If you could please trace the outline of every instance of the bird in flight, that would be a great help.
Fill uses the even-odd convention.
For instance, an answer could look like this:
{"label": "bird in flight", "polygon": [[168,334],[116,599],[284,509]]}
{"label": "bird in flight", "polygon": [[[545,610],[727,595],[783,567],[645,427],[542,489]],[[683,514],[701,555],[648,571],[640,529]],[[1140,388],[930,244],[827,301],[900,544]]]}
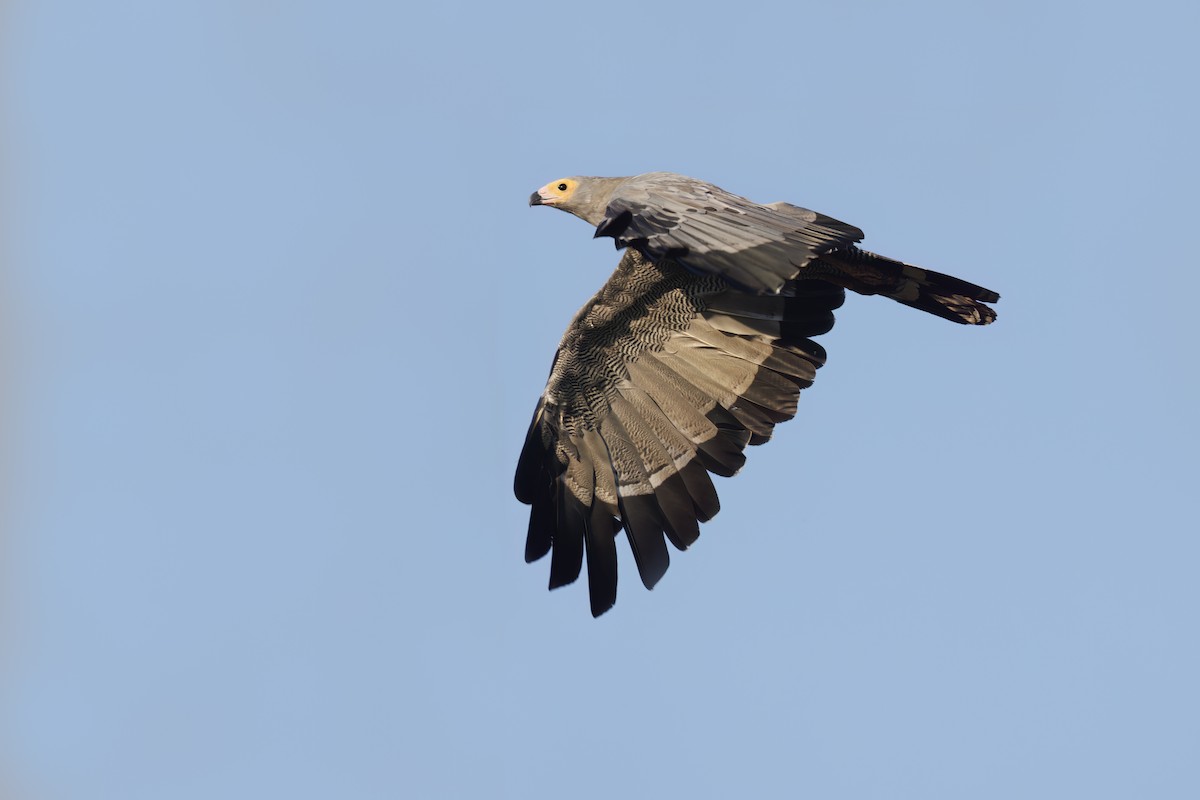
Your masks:
{"label": "bird in flight", "polygon": [[960,279],[871,253],[856,246],[864,235],[859,228],[787,203],[758,204],[708,183],[672,173],[656,172],[630,177],[570,177],[552,181],[530,195],[530,205],[552,206],[581,218],[626,251],[606,284],[576,315],[562,338],[520,456],[514,483],[516,497],[531,508],[525,555],[529,563],[551,553],[549,588],[567,585],[579,578],[586,557],[591,613],[597,617],[616,603],[618,535],[624,529],[643,585],[652,589],[669,567],[668,541],[682,551],[698,540],[699,524],[715,516],[720,504],[709,473],[732,477],[745,462],[744,448],[768,441],[775,425],[794,417],[800,390],[810,386],[827,353],[812,337],[828,332],[847,289],[865,295],[877,294],[956,323],[983,326],[994,321],[997,293]]}

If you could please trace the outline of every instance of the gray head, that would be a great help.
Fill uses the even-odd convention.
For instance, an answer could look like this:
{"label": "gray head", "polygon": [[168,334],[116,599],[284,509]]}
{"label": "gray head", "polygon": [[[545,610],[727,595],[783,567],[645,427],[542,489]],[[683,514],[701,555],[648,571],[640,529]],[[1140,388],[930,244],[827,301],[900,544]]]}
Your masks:
{"label": "gray head", "polygon": [[605,218],[605,212],[614,191],[618,185],[628,179],[624,177],[612,178],[573,176],[552,181],[534,192],[530,198],[530,205],[541,205],[552,206],[568,212],[594,225],[598,225]]}

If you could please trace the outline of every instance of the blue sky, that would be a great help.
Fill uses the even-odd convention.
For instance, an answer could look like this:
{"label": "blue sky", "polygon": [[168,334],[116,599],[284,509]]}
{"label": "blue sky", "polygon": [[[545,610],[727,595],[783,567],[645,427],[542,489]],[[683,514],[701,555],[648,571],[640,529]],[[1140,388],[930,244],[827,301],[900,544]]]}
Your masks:
{"label": "blue sky", "polygon": [[[463,4],[417,9],[375,2],[40,2],[7,4],[2,54],[7,448],[0,750],[8,794],[17,798],[636,797],[1185,797],[1200,794],[1197,488],[1196,261],[1196,8],[1186,3]],[[831,357],[793,420],[719,488],[724,508],[651,594],[640,589],[625,547],[617,608],[592,621],[582,583],[547,594],[548,563],[522,563],[526,509],[511,497],[512,469],[559,336],[576,309],[604,282],[618,256],[576,219],[525,205],[531,190],[563,174],[621,175],[661,169],[691,174],[761,201],[789,200],[863,227],[868,248],[978,282],[1002,293],[996,326],[965,329],[876,298],[851,297],[824,343]]]}

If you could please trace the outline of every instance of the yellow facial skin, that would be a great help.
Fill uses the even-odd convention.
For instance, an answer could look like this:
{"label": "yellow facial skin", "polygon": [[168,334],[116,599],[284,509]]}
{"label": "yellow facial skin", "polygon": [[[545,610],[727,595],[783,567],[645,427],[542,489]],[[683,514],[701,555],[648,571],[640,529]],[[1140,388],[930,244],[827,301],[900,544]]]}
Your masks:
{"label": "yellow facial skin", "polygon": [[578,182],[570,178],[563,178],[551,182],[540,188],[537,193],[542,205],[556,205],[568,201],[578,187]]}

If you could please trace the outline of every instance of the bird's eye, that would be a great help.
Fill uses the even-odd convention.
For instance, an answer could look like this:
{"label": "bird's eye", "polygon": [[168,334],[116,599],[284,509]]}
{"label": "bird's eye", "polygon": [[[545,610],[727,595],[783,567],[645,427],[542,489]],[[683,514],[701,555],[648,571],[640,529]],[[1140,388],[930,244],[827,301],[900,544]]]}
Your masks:
{"label": "bird's eye", "polygon": [[560,183],[556,188],[560,191],[565,191],[568,189],[568,185],[565,183]]}

